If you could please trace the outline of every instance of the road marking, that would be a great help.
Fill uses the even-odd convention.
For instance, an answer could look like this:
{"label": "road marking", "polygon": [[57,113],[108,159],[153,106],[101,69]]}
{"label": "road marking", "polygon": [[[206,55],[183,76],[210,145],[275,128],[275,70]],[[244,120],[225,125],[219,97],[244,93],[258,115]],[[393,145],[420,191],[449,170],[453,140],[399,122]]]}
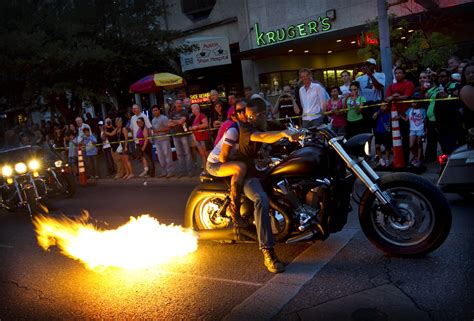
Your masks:
{"label": "road marking", "polygon": [[275,316],[288,302],[298,294],[302,287],[316,275],[354,236],[361,229],[347,229],[331,236],[327,241],[315,243],[303,252],[288,265],[284,273],[276,275],[262,287],[258,289],[255,293],[246,298],[243,302],[233,308],[231,312],[222,319],[226,321],[243,320],[268,320]]}
{"label": "road marking", "polygon": [[257,287],[260,287],[264,285],[263,283],[252,282],[246,281],[237,280],[220,278],[214,277],[203,276],[191,274],[182,273],[165,271],[160,271],[160,274],[173,275],[189,277],[195,279],[195,278],[214,281],[231,283],[235,284],[246,285]]}

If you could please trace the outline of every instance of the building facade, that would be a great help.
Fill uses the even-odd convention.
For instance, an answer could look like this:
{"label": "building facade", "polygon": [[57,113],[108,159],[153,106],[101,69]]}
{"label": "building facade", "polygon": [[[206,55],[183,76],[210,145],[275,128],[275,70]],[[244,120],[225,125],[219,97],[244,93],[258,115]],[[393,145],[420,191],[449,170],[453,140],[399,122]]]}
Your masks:
{"label": "building facade", "polygon": [[[187,40],[223,37],[228,41],[231,63],[227,64],[195,69],[186,72],[191,84],[196,84],[194,91],[205,90],[199,86],[217,87],[221,82],[226,91],[241,91],[240,83],[265,93],[270,97],[279,93],[284,85],[293,83],[298,79],[297,71],[303,67],[311,68],[316,79],[327,85],[339,83],[342,70],[351,70],[369,57],[358,56],[358,50],[364,43],[378,40],[365,33],[368,22],[377,18],[377,0],[296,0],[292,1],[274,0],[163,0],[169,9],[164,22],[169,29],[181,31],[181,35],[175,42],[178,46]],[[397,17],[415,17],[420,13],[435,9],[441,9],[452,12],[473,12],[474,1],[453,0],[390,0],[388,4],[388,13]],[[459,30],[452,30],[453,33],[460,34],[460,42],[472,42],[472,36]],[[181,67],[187,62],[192,63],[192,57],[186,61],[181,60]],[[210,52],[200,52],[204,56]]]}

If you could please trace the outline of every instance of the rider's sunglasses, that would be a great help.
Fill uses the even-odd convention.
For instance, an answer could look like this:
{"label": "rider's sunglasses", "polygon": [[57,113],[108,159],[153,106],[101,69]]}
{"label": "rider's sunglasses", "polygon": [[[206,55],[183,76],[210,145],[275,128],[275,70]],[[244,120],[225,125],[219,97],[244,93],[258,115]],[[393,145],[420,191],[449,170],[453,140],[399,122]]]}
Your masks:
{"label": "rider's sunglasses", "polygon": [[257,119],[257,117],[262,113],[258,113],[254,115],[248,115],[247,118],[249,121],[253,121]]}

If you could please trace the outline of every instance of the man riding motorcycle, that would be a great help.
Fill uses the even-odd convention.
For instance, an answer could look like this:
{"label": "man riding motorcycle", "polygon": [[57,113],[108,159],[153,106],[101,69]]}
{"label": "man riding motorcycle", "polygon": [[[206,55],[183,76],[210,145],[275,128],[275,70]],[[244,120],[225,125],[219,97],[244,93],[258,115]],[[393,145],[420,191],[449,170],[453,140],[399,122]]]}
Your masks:
{"label": "man riding motorcycle", "polygon": [[257,98],[253,98],[245,110],[247,122],[240,123],[239,138],[239,157],[247,166],[247,177],[244,183],[243,190],[245,194],[254,204],[254,217],[256,225],[259,247],[262,251],[264,258],[264,264],[268,270],[273,273],[279,273],[285,270],[283,263],[278,258],[274,250],[275,240],[272,232],[269,213],[269,202],[268,197],[263,188],[257,174],[255,167],[254,160],[258,158],[259,151],[263,143],[271,144],[283,138],[287,138],[296,142],[298,135],[287,130],[283,131],[265,131],[267,123],[266,114],[266,106],[264,100]]}

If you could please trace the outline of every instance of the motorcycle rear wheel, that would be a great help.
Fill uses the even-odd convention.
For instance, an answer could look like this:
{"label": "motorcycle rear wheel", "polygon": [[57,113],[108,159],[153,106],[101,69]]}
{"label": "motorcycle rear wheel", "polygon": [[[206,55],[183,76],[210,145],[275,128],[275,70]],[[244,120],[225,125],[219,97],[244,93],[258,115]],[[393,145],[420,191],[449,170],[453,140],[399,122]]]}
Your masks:
{"label": "motorcycle rear wheel", "polygon": [[382,177],[381,181],[378,185],[392,197],[398,210],[407,217],[405,221],[398,221],[383,211],[375,195],[368,190],[363,195],[359,209],[359,219],[363,232],[374,245],[389,255],[400,256],[423,256],[437,249],[446,239],[450,231],[452,220],[452,214],[448,203],[442,192],[427,180],[419,176],[408,173],[394,173]]}

